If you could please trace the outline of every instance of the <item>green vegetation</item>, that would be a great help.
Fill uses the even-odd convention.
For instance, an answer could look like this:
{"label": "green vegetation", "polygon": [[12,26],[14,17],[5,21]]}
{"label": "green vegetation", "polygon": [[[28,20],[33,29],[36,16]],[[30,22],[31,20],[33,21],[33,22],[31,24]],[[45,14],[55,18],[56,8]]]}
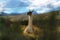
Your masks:
{"label": "green vegetation", "polygon": [[[28,36],[28,38],[23,35],[22,32],[21,27],[24,27],[21,25],[27,26],[28,25],[28,21],[27,18],[29,18],[25,15],[19,15],[17,16],[0,16],[0,40],[36,40],[33,38],[29,38]],[[60,40],[60,17],[59,19],[60,15],[59,13],[60,11],[55,11],[57,12],[53,12],[42,14],[33,15],[33,25],[34,25],[44,30],[43,34],[45,35],[43,37],[38,39],[39,40]]]}

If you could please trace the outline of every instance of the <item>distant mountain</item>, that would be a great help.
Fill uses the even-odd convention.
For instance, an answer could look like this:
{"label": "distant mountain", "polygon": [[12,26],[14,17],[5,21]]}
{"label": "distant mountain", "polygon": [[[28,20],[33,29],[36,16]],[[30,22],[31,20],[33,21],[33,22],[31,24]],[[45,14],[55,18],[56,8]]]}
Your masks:
{"label": "distant mountain", "polygon": [[7,15],[7,13],[1,12],[0,15],[1,16]]}
{"label": "distant mountain", "polygon": [[12,14],[8,14],[11,15],[20,15],[20,13],[10,13]]}
{"label": "distant mountain", "polygon": [[34,14],[38,14],[35,10],[33,13]]}
{"label": "distant mountain", "polygon": [[[25,13],[10,13],[10,14],[2,12],[0,13],[0,16],[6,16],[6,15],[25,15],[28,14],[26,12]],[[36,11],[32,12],[32,14],[39,14]],[[60,13],[59,11],[60,11],[60,10],[59,11],[52,11],[52,12],[59,12]],[[47,12],[48,15],[50,12]],[[46,14],[46,13],[42,13],[42,14]],[[40,14],[41,14],[41,13]]]}
{"label": "distant mountain", "polygon": [[[8,13],[1,12],[0,16],[1,14],[1,16],[12,15],[22,15],[20,14],[25,15],[28,13],[12,13],[8,14]],[[33,12],[31,13],[33,14],[39,14],[35,11]]]}
{"label": "distant mountain", "polygon": [[0,15],[1,16],[12,15],[20,15],[20,13],[12,13],[8,14],[8,13],[1,12]]}
{"label": "distant mountain", "polygon": [[[50,20],[51,15],[54,13],[56,14],[56,19],[59,20],[60,20],[60,10],[58,11],[54,11],[46,13],[40,14],[32,15],[33,20]],[[19,21],[17,20],[21,21],[28,20],[28,16],[26,14],[26,13],[22,15],[16,15],[16,17],[14,13],[12,16],[12,14],[8,16],[9,17],[7,18],[12,18],[9,20],[14,21]],[[6,16],[3,17],[6,18],[8,17]]]}

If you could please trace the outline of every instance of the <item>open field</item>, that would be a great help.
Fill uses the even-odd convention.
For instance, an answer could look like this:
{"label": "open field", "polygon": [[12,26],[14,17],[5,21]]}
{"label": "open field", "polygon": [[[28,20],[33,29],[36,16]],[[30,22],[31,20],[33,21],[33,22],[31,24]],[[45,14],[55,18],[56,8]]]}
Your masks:
{"label": "open field", "polygon": [[[38,34],[34,34],[36,35],[32,34],[26,34],[29,36],[25,36],[25,34],[23,34],[23,32],[25,28],[26,26],[27,28],[28,23],[28,19],[27,15],[20,15],[12,16],[14,15],[4,16],[0,16],[0,40],[60,40],[60,15],[58,10],[57,12],[53,12],[42,14],[33,15],[32,17],[33,19],[33,24],[35,27],[34,28],[38,30],[38,33],[37,32],[34,32]],[[37,35],[38,35],[38,36],[37,37]]]}

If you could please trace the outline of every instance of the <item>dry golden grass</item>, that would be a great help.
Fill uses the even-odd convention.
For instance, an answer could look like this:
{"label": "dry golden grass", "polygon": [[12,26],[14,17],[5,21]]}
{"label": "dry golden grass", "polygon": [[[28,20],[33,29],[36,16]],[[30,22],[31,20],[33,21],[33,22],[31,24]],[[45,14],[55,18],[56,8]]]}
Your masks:
{"label": "dry golden grass", "polygon": [[58,32],[60,32],[60,26],[58,26],[57,29]]}
{"label": "dry golden grass", "polygon": [[22,30],[22,34],[27,37],[37,38],[36,37],[38,38],[43,37],[43,29],[39,28],[35,26],[33,26],[34,30],[32,33],[24,32],[24,30],[28,27],[26,26],[22,26],[20,29]]}

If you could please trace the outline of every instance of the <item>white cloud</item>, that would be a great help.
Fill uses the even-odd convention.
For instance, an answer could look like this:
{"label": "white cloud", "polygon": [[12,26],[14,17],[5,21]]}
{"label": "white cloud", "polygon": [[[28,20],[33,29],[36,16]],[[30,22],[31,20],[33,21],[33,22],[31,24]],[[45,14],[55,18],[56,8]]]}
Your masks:
{"label": "white cloud", "polygon": [[6,10],[4,12],[9,14],[13,12],[14,11],[10,9],[12,8],[3,8]]}
{"label": "white cloud", "polygon": [[54,7],[60,7],[60,1],[56,2],[52,4]]}
{"label": "white cloud", "polygon": [[0,2],[0,12],[3,11],[4,3],[2,2]]}
{"label": "white cloud", "polygon": [[4,0],[6,1],[0,1],[0,11],[1,13],[4,9],[5,4],[6,5],[9,0]]}
{"label": "white cloud", "polygon": [[53,9],[48,8],[45,8],[37,10],[36,9],[37,13],[42,13],[51,11]]}
{"label": "white cloud", "polygon": [[[52,9],[48,7],[49,4],[52,5],[52,8],[56,7],[60,7],[60,0],[20,0],[23,2],[30,3],[28,7],[27,8],[31,10],[35,10],[38,9],[39,11],[37,12],[41,11],[39,12],[46,12],[44,11],[48,12],[45,10],[50,10]],[[42,6],[44,6],[44,10],[43,7]],[[45,8],[46,7],[48,8]],[[43,10],[40,10],[41,9]]]}
{"label": "white cloud", "polygon": [[48,6],[46,5],[51,4],[57,1],[54,0],[35,0],[30,3],[33,3],[29,5],[32,7],[39,8],[39,7],[44,6]]}
{"label": "white cloud", "polygon": [[[52,10],[52,8],[55,8],[56,9],[57,7],[60,7],[60,0],[17,0],[21,2],[24,2],[27,3],[29,6],[26,7],[27,9],[30,9],[30,10],[36,10],[38,13],[43,13],[43,12],[46,12]],[[5,12],[9,13],[13,11],[13,9],[11,9],[10,8],[9,9],[7,8],[7,9],[4,9],[4,7],[10,0],[5,0],[6,1],[0,2],[0,11],[2,11],[3,9],[6,10]],[[52,7],[48,7],[49,3]],[[25,4],[24,5],[25,5]],[[18,8],[19,9],[19,8]],[[12,11],[11,11],[12,10]],[[8,12],[9,11],[9,12]]]}

